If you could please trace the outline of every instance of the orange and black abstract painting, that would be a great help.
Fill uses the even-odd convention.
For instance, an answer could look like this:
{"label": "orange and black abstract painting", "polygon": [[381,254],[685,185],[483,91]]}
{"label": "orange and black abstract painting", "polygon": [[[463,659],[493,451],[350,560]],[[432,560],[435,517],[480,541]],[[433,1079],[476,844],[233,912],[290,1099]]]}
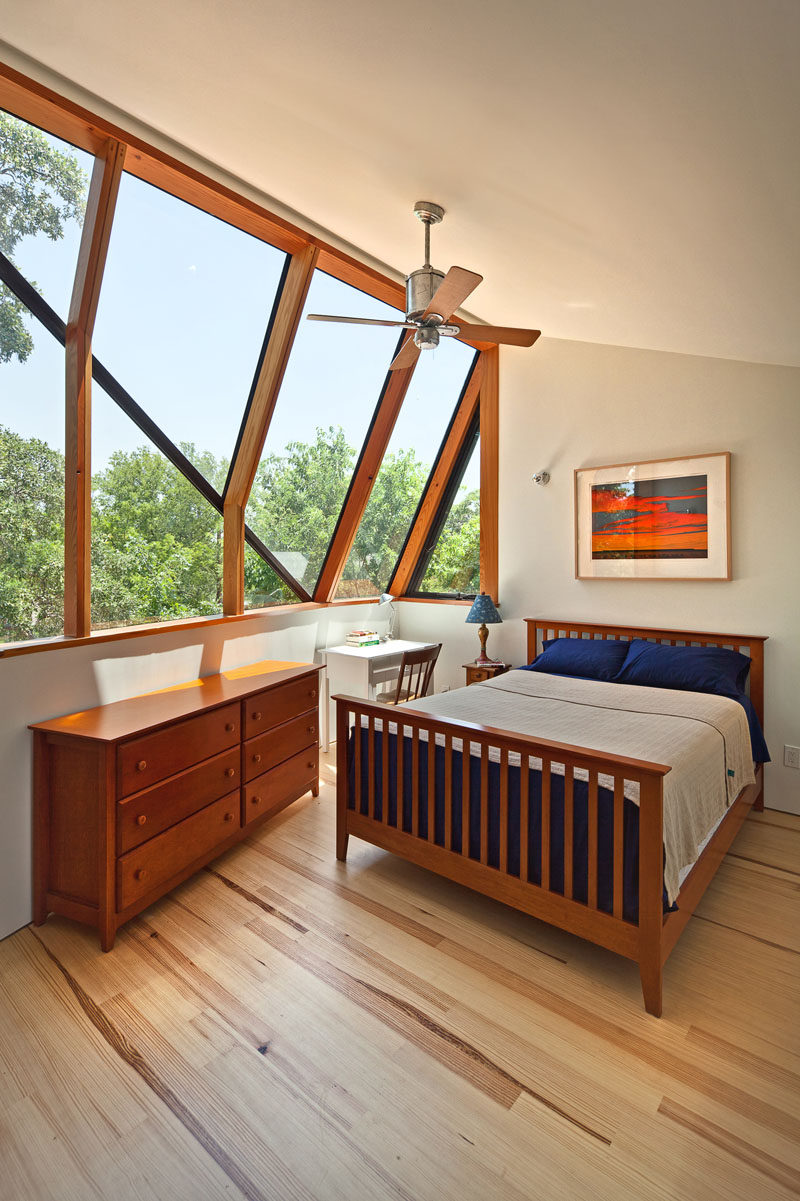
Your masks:
{"label": "orange and black abstract painting", "polygon": [[667,559],[708,557],[707,474],[607,484],[592,486],[592,559]]}

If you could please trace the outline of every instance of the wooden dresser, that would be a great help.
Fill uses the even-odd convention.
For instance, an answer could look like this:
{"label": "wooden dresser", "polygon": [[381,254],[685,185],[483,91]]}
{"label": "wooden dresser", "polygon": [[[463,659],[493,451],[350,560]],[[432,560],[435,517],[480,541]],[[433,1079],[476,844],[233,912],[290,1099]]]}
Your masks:
{"label": "wooden dresser", "polygon": [[252,831],[253,826],[309,791],[318,795],[318,668],[312,665],[266,661],[161,691],[32,725],[34,733],[34,924],[41,925],[51,911],[98,928],[102,949],[111,949],[118,927]]}

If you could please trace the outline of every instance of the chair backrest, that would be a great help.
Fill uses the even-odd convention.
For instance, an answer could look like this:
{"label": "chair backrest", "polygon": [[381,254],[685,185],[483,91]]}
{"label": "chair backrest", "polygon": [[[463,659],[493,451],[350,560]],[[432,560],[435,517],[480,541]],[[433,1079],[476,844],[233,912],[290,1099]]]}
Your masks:
{"label": "chair backrest", "polygon": [[401,660],[396,691],[392,703],[396,704],[427,695],[430,685],[433,672],[442,644],[404,652]]}

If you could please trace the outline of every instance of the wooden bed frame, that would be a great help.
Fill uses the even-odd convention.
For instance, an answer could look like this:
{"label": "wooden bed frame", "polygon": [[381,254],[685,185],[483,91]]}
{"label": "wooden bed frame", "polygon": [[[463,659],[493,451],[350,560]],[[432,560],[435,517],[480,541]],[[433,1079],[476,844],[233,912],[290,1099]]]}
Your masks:
{"label": "wooden bed frame", "polygon": [[[751,808],[763,809],[763,765],[756,768],[756,782],[741,791],[683,883],[675,911],[663,914],[663,873],[662,782],[670,767],[533,737],[351,697],[337,696],[337,858],[345,861],[350,834],[638,962],[646,1011],[661,1016],[663,966]],[[764,637],[708,633],[530,618],[527,622],[527,663],[537,655],[544,638],[560,636],[608,639],[644,638],[661,643],[730,647],[751,656],[750,696],[763,727],[764,711]],[[507,872],[509,754],[535,757],[542,760],[542,884],[528,881],[528,839],[520,836],[520,875]],[[623,918],[622,819],[625,780],[639,785],[639,914],[637,924]],[[432,743],[437,734],[443,736],[445,767],[445,847],[433,842],[433,755],[429,761],[427,838],[420,834],[420,783],[416,769],[422,732]],[[412,833],[389,822],[389,721],[412,740]],[[613,913],[603,912],[597,906],[598,775],[614,779]],[[588,771],[588,903],[574,900],[572,883],[573,787],[575,769]],[[550,890],[550,765],[564,764],[564,892]],[[349,808],[349,755],[354,755],[354,780],[360,780],[362,747],[358,738],[349,751],[349,728],[364,718],[368,729],[368,815]],[[488,864],[488,769],[490,748],[499,752],[500,867]],[[462,740],[481,761],[479,798],[471,797],[468,777],[461,796],[452,795],[453,740]],[[453,850],[453,805],[462,806],[462,830],[467,829],[470,801],[480,800],[480,862],[468,856],[468,839],[462,839],[462,851]],[[376,784],[371,764],[377,722],[382,721],[382,779]],[[528,831],[528,771],[520,771],[520,827]],[[401,755],[396,784],[403,791]],[[376,790],[381,792],[380,816],[376,816]]]}

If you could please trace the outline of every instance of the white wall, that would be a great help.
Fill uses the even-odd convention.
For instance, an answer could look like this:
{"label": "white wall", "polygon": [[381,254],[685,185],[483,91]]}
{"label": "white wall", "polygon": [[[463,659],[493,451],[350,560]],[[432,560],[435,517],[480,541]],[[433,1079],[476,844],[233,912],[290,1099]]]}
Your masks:
{"label": "white wall", "polygon": [[244,621],[180,632],[164,631],[151,636],[23,655],[0,660],[0,830],[0,938],[27,923],[31,917],[32,736],[27,724],[132,696],[267,658],[312,663],[316,649],[342,642],[347,631],[366,622],[383,633],[389,623],[384,610],[361,605],[267,615]]}
{"label": "white wall", "polygon": [[[770,636],[766,646],[766,735],[774,762],[766,771],[766,804],[800,814],[800,772],[782,766],[784,743],[800,744],[800,370],[541,338],[531,351],[504,351],[501,362],[500,463],[500,596],[503,625],[490,628],[489,653],[515,663],[523,662],[525,635],[521,617],[534,616],[648,624]],[[732,580],[728,582],[579,581],[574,578],[573,469],[580,467],[726,450],[732,451]],[[444,637],[436,685],[464,683],[461,664],[478,651],[475,627],[464,625],[464,609],[411,603],[400,606],[400,625],[404,638]],[[532,484],[531,473],[544,467],[551,472],[551,483],[545,488]]]}

